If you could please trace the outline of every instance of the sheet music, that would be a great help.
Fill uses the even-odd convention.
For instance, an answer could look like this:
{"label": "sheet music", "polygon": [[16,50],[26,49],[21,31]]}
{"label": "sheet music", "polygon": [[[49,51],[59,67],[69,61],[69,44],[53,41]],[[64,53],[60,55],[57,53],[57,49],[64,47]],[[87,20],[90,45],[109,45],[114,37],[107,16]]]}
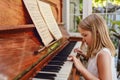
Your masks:
{"label": "sheet music", "polygon": [[53,15],[50,5],[44,2],[37,0],[38,1],[38,5],[41,13],[50,31],[55,38],[57,40],[63,37],[62,36],[62,35],[60,30]]}
{"label": "sheet music", "polygon": [[36,0],[23,0],[26,7],[30,15],[37,30],[42,40],[42,41],[46,47],[53,39],[53,38],[49,31],[47,26],[44,20],[43,19],[43,18],[39,10],[38,5]]}

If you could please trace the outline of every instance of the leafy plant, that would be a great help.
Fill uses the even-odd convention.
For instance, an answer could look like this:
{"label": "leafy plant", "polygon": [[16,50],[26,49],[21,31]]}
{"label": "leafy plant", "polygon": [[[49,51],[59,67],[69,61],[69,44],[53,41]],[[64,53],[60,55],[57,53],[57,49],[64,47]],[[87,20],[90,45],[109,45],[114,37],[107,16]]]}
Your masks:
{"label": "leafy plant", "polygon": [[116,21],[110,20],[110,21],[112,24],[111,28],[109,28],[111,38],[116,48],[118,48],[120,37],[120,21]]}
{"label": "leafy plant", "polygon": [[109,29],[111,34],[118,38],[119,40],[120,38],[120,21],[113,21],[111,20],[112,25],[113,24],[111,28]]}

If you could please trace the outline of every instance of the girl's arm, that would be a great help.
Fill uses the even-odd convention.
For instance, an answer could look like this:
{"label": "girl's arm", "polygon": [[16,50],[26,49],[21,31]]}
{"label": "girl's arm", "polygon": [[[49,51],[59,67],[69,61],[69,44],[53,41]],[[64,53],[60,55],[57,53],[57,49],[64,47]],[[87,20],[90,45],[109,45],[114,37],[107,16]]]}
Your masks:
{"label": "girl's arm", "polygon": [[112,80],[112,76],[111,65],[111,58],[110,54],[104,51],[103,51],[100,53],[99,54],[97,57],[97,64],[98,68],[99,78],[102,80]]}
{"label": "girl's arm", "polygon": [[72,60],[74,64],[77,69],[82,75],[86,80],[112,80],[112,76],[111,65],[111,56],[108,54],[110,53],[102,52],[100,53],[99,54],[97,58],[97,62],[98,72],[99,78],[96,77],[89,72],[83,65],[80,60],[73,56],[72,55]]}
{"label": "girl's arm", "polygon": [[82,75],[86,80],[99,80],[99,79],[90,73],[83,65],[80,60],[73,56],[72,55],[72,59],[74,63],[74,64],[77,69]]}

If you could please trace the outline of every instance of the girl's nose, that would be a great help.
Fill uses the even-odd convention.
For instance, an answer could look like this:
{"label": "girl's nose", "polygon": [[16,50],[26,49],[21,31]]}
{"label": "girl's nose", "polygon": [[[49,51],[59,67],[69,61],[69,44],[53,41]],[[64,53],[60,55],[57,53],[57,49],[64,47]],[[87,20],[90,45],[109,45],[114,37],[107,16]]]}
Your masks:
{"label": "girl's nose", "polygon": [[83,37],[82,41],[85,42],[85,39]]}

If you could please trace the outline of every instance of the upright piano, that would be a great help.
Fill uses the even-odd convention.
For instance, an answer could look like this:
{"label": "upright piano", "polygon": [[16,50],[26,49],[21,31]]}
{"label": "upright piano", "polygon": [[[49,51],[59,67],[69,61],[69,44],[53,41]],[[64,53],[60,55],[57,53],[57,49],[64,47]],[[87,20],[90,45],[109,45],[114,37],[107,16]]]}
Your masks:
{"label": "upright piano", "polygon": [[[43,45],[43,44],[39,35],[24,5],[23,4],[22,0],[12,1],[14,0],[1,0],[0,11],[4,11],[1,13],[0,14],[0,47],[0,80],[79,80],[76,69],[74,67],[72,62],[66,60],[69,55],[76,55],[73,51],[74,47],[80,47],[82,38],[80,37],[73,37],[68,34],[63,24],[61,24],[61,20],[59,18],[58,20],[58,24],[63,36],[61,39],[57,40],[53,40],[47,47]],[[62,3],[61,0],[59,0],[60,4]],[[19,12],[23,14],[17,14],[15,13],[20,13]],[[10,8],[11,10],[11,11],[9,10]],[[56,10],[59,11],[59,10],[60,9]],[[8,13],[5,12],[9,11],[8,12]],[[58,16],[57,13],[56,16]],[[50,0],[48,0],[49,1],[50,3]],[[52,4],[52,0],[51,1]]]}

